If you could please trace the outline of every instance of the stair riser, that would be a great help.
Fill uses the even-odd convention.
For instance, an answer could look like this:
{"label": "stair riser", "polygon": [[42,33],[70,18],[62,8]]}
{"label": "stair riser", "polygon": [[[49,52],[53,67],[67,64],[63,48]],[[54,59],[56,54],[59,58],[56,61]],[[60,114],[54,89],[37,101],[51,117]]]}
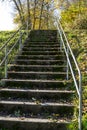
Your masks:
{"label": "stair riser", "polygon": [[20,54],[25,55],[57,55],[63,53],[58,51],[51,52],[53,51],[40,51],[42,52],[36,51],[22,51],[22,53]]}
{"label": "stair riser", "polygon": [[[36,41],[34,42],[39,41],[39,42],[43,41],[45,42],[46,41],[53,41],[51,42],[57,41],[57,37],[55,36],[51,36],[39,34],[40,35],[33,35],[33,38],[31,34],[30,39],[30,41]],[[38,37],[39,37],[39,38],[38,39]]]}
{"label": "stair riser", "polygon": [[[52,41],[52,45],[54,42],[58,42],[56,38],[48,38],[50,37],[46,38],[40,37],[40,39],[37,38],[39,37],[32,37],[34,38],[30,38],[30,42],[38,42],[36,43],[44,41],[44,44],[46,44],[46,42],[51,42],[49,43],[50,45]],[[42,44],[42,43],[41,42],[41,44]]]}
{"label": "stair riser", "polygon": [[31,55],[32,56],[28,55],[24,55],[26,56],[20,55],[22,56],[17,56],[18,59],[32,59],[45,60],[54,60],[63,59],[65,58],[61,55],[57,56],[48,56],[50,57],[46,56],[42,56],[38,55],[35,56]]}
{"label": "stair riser", "polygon": [[46,41],[57,41],[57,34],[50,34],[49,36],[49,32],[44,31],[46,32],[41,32],[41,30],[38,34],[38,32],[32,33],[30,35],[30,41],[40,41],[38,42],[43,41],[45,42]]}
{"label": "stair riser", "polygon": [[31,61],[27,60],[17,60],[16,63],[20,65],[32,65],[30,64],[35,65],[64,65],[64,61],[52,61],[54,60],[47,61],[49,60],[43,61],[44,60],[40,61],[36,60],[33,61],[29,60]]}
{"label": "stair riser", "polygon": [[30,122],[20,121],[22,122],[15,121],[11,121],[7,120],[9,121],[4,121],[0,120],[0,128],[4,128],[3,129],[5,128],[11,130],[69,130],[67,128],[67,124],[60,123],[58,124],[54,122],[52,123],[48,123],[38,122],[34,123],[36,122]]}
{"label": "stair riser", "polygon": [[30,74],[26,73],[8,73],[8,78],[15,79],[13,78],[18,79],[21,77],[21,79],[45,79],[49,80],[56,79],[54,80],[59,79],[66,79],[66,74],[61,74],[63,73],[57,74],[40,74],[36,73],[38,74],[33,73],[35,74],[29,73]]}
{"label": "stair riser", "polygon": [[61,67],[39,67],[41,66],[35,67],[23,67],[17,66],[13,66],[9,69],[11,70],[18,71],[27,71],[25,72],[30,71],[35,71],[42,72],[46,71],[44,72],[48,71],[57,72],[55,71],[59,72],[57,71],[66,72],[66,68],[64,67],[59,66]]}
{"label": "stair riser", "polygon": [[43,43],[38,45],[38,43],[30,43],[29,41],[29,44],[26,44],[22,47],[28,48],[32,47],[36,47],[40,48],[38,47],[43,48],[60,48],[60,45],[58,44],[51,44],[47,43],[45,44]]}
{"label": "stair riser", "polygon": [[32,30],[32,31],[30,35],[31,36],[39,35],[46,36],[57,36],[57,30]]}
{"label": "stair riser", "polygon": [[16,91],[0,91],[0,97],[4,99],[5,97],[8,101],[10,96],[11,99],[20,99],[27,100],[31,101],[29,100],[33,101],[33,98],[37,100],[42,100],[43,98],[43,101],[47,100],[53,102],[55,99],[57,103],[58,102],[62,99],[63,100],[67,99],[65,100],[68,101],[66,100],[70,101],[71,99],[72,96],[73,98],[73,93],[64,93],[60,92],[60,93],[55,92],[57,93],[52,92],[54,93],[47,92],[41,93],[43,92],[26,92],[18,91],[20,92]]}
{"label": "stair riser", "polygon": [[55,30],[52,31],[51,29],[52,32],[51,32],[48,30],[35,30],[31,32],[30,36],[33,37],[37,36],[50,37],[57,37],[57,30],[53,31]]}
{"label": "stair riser", "polygon": [[61,81],[60,83],[52,82],[54,83],[50,82],[52,83],[44,82],[45,83],[41,82],[33,82],[19,81],[21,82],[17,81],[5,81],[5,86],[8,87],[6,86],[13,88],[11,87],[15,88],[13,87],[22,88],[26,88],[30,89],[28,88],[33,89],[33,88],[36,89],[43,89],[48,88],[46,89],[53,88],[59,88],[57,89],[61,88],[61,89],[65,87],[65,86]]}
{"label": "stair riser", "polygon": [[26,48],[28,47],[24,48],[23,47],[23,51],[57,51],[61,49],[59,48],[46,48],[48,47],[44,48],[40,48],[34,47],[30,48],[32,47]]}
{"label": "stair riser", "polygon": [[15,103],[11,104],[6,104],[2,103],[4,104],[0,104],[0,111],[6,112],[5,111],[10,114],[14,112],[12,111],[18,111],[18,110],[22,113],[32,113],[38,115],[36,114],[43,113],[50,113],[48,114],[54,113],[58,113],[60,116],[61,118],[61,115],[66,115],[67,117],[67,113],[69,117],[69,115],[73,115],[73,113],[74,107],[72,106],[62,106],[64,105],[60,106],[54,106],[56,105],[52,106],[43,104],[44,105],[34,103],[36,104],[32,105],[34,104],[29,105],[25,104],[26,103],[22,104],[13,104]]}

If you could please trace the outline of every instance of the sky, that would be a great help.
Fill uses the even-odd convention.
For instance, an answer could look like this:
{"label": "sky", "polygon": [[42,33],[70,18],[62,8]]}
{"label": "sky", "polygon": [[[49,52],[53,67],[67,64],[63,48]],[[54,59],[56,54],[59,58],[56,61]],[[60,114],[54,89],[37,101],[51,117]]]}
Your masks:
{"label": "sky", "polygon": [[13,22],[13,18],[12,13],[13,12],[12,5],[9,3],[7,2],[3,3],[5,2],[0,2],[0,31],[5,30],[13,30],[15,26]]}

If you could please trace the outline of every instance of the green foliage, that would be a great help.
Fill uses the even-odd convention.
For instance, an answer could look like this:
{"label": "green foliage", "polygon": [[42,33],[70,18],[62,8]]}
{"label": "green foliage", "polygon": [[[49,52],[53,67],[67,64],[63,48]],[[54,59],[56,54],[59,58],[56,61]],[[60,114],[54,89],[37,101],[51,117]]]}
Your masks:
{"label": "green foliage", "polygon": [[[79,121],[76,120],[72,121],[72,122],[69,126],[68,124],[68,129],[71,130],[78,130],[78,122]],[[87,130],[87,112],[84,116],[83,114],[82,123],[82,130]]]}
{"label": "green foliage", "polygon": [[79,17],[75,19],[77,20],[74,21],[73,29],[87,29],[87,13],[86,15],[82,15],[79,19]]}
{"label": "green foliage", "polygon": [[[11,48],[12,48],[15,43],[17,43],[14,48],[14,50],[13,48],[11,52],[8,56],[8,64],[12,63],[14,61],[15,57],[15,56],[18,52],[19,48],[19,40],[18,40],[20,36],[20,32],[16,33],[15,37],[12,37],[12,38],[7,45],[7,51],[9,52]],[[13,34],[15,31],[3,31],[1,32],[0,33],[0,39],[1,43],[0,44],[0,49],[2,47]],[[0,52],[0,64],[1,62],[5,56],[5,46]],[[4,75],[4,62],[2,66],[0,66],[0,80]],[[26,37],[24,34],[22,37],[22,42],[23,44]],[[24,33],[24,30],[23,31]]]}
{"label": "green foliage", "polygon": [[[87,43],[86,45],[87,41],[86,43],[87,39],[87,30],[83,29],[85,30],[81,30],[82,29],[78,30],[71,30],[71,31],[66,33],[71,47],[76,57],[80,68],[82,73],[82,88],[83,92],[82,94],[83,104],[82,111],[83,115],[82,122],[82,130],[87,130],[87,113],[86,115],[87,111],[86,105],[87,103],[87,52],[86,54],[87,50]],[[73,123],[69,125],[69,130],[77,130],[76,127],[76,122],[73,122]]]}
{"label": "green foliage", "polygon": [[[21,17],[22,16],[25,22],[28,20],[29,23],[33,23],[32,24],[33,29],[48,29],[49,27],[49,21],[52,22],[52,18],[51,18],[53,14],[53,9],[52,4],[53,6],[53,1],[51,0],[43,0],[37,1],[39,0],[35,0],[33,1],[29,1],[29,7],[28,9],[26,1],[21,1],[22,4],[21,4],[23,11],[21,11],[21,10],[16,13],[14,19],[14,23],[15,23],[19,26],[22,24],[21,19]],[[50,27],[50,28],[54,28],[54,27],[53,23]],[[18,12],[19,12],[20,12],[19,14]],[[21,15],[20,17],[20,15],[21,13]],[[18,5],[19,7],[19,4]]]}
{"label": "green foliage", "polygon": [[76,120],[72,121],[72,122],[68,127],[69,130],[78,130],[78,124],[77,120]]}
{"label": "green foliage", "polygon": [[14,32],[15,31],[0,31],[0,47],[7,41]]}
{"label": "green foliage", "polygon": [[82,130],[87,130],[87,113],[83,116],[82,125]]}
{"label": "green foliage", "polygon": [[85,4],[83,3],[85,2],[80,2],[82,3],[75,3],[70,6],[69,7],[69,8],[63,11],[62,10],[61,18],[62,16],[62,20],[61,20],[63,25],[66,30],[73,29],[87,29],[87,8]]}

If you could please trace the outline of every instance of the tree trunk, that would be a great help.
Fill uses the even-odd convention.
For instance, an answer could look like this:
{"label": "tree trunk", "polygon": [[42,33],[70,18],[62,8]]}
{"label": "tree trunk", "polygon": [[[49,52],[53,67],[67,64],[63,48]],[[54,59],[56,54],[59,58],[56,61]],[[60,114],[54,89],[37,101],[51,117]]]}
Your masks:
{"label": "tree trunk", "polygon": [[21,11],[18,5],[16,0],[13,0],[14,3],[16,7],[19,14],[21,23],[23,24],[24,22],[21,12]]}
{"label": "tree trunk", "polygon": [[34,9],[34,20],[33,25],[33,29],[35,29],[36,17],[35,18],[36,14],[36,10],[37,0],[33,1],[35,2]]}
{"label": "tree trunk", "polygon": [[43,10],[44,2],[44,0],[42,0],[41,10],[40,14],[39,27],[39,31],[41,28],[41,22]]}
{"label": "tree trunk", "polygon": [[22,5],[21,0],[18,0],[21,12],[23,21],[25,21],[23,8]]}
{"label": "tree trunk", "polygon": [[30,13],[30,2],[31,1],[27,0],[27,7],[28,19],[28,26],[31,22],[31,18]]}

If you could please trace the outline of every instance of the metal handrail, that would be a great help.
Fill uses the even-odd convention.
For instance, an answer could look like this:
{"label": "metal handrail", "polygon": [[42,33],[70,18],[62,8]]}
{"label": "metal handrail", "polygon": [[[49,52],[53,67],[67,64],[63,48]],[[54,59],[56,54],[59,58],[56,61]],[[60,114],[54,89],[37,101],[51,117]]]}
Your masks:
{"label": "metal handrail", "polygon": [[[19,44],[19,50],[22,46],[22,37],[25,33],[25,31],[23,32],[21,32],[25,29],[23,29],[26,24],[26,29],[25,27],[26,32],[26,36],[28,36],[29,32],[28,28],[30,28],[28,27],[32,25],[29,24],[29,25],[25,23],[24,24],[23,26],[22,26],[13,34],[12,35],[5,43],[0,49],[1,52],[4,48],[5,50],[5,55],[1,61],[0,64],[0,68],[3,64],[4,63],[6,64],[4,65],[5,71],[5,78],[7,78],[7,69],[8,63],[8,59],[9,53],[10,55],[13,49],[14,49],[18,42]],[[15,38],[15,37],[17,33],[20,33],[18,39],[16,41],[8,51],[7,52],[7,47],[10,41],[14,38]]]}
{"label": "metal handrail", "polygon": [[[60,19],[54,18],[56,19],[57,27],[58,34],[60,35],[61,43],[63,45],[59,45],[62,46],[64,49],[67,60],[67,81],[69,77],[68,74],[69,76],[69,67],[70,69],[74,83],[76,88],[79,99],[79,114],[78,121],[79,127],[78,125],[79,129],[80,130],[82,130],[82,79],[81,72],[75,57],[70,46],[67,38],[65,33],[59,20]],[[69,57],[69,52],[71,54],[72,58],[78,72],[79,80],[78,82],[75,76],[71,61]]]}

